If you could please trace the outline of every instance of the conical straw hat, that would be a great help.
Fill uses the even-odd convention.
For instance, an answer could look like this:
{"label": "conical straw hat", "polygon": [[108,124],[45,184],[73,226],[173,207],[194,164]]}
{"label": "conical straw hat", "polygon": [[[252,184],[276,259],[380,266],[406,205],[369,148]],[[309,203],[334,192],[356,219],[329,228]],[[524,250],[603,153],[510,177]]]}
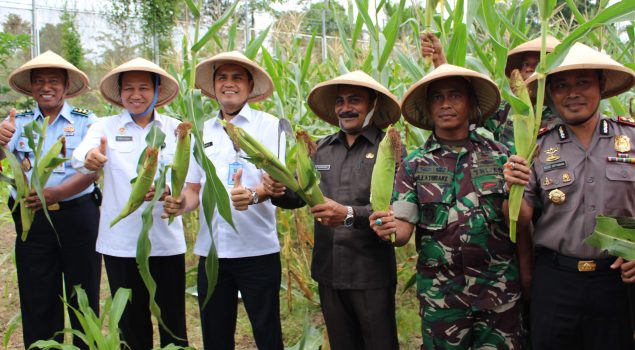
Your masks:
{"label": "conical straw hat", "polygon": [[[581,69],[602,70],[604,82],[604,87],[601,93],[602,100],[603,99],[618,95],[630,89],[635,83],[635,74],[631,69],[622,65],[614,60],[609,56],[581,43],[575,43],[570,49],[560,65],[549,72],[548,76],[556,73]],[[534,74],[525,81],[533,97],[535,95],[538,76]]]}
{"label": "conical straw hat", "polygon": [[160,90],[155,107],[159,107],[167,104],[175,98],[179,89],[178,83],[173,77],[160,67],[152,62],[142,58],[135,58],[116,67],[103,77],[100,83],[100,91],[103,97],[109,102],[122,108],[123,106],[120,94],[119,79],[120,74],[125,72],[140,71],[154,73],[160,76]]}
{"label": "conical straw hat", "polygon": [[239,52],[235,51],[231,51],[218,54],[198,64],[196,70],[195,85],[207,96],[211,98],[215,98],[214,87],[214,72],[223,65],[228,64],[235,64],[243,67],[249,71],[252,76],[254,83],[253,90],[248,97],[247,102],[257,102],[265,99],[272,95],[274,88],[273,81],[267,72],[254,62]]}
{"label": "conical straw hat", "polygon": [[[528,52],[534,52],[539,54],[541,49],[541,37],[537,38],[529,41],[519,45],[513,49],[508,52],[507,56],[507,60],[505,69],[505,73],[507,77],[511,77],[511,72],[515,69],[521,69],[523,55]],[[548,35],[546,39],[546,52],[549,53],[553,52],[556,46],[560,44],[560,41],[554,37]]]}
{"label": "conical straw hat", "polygon": [[400,119],[400,108],[398,99],[383,86],[364,72],[357,70],[318,84],[312,89],[308,97],[308,104],[311,109],[318,117],[335,126],[339,126],[339,122],[338,117],[335,112],[335,103],[339,85],[349,85],[365,87],[373,90],[377,92],[377,100],[372,118],[376,126],[380,128],[384,128]]}
{"label": "conical straw hat", "polygon": [[427,106],[427,89],[430,83],[446,78],[453,77],[463,77],[471,84],[477,98],[481,112],[481,120],[471,120],[470,122],[479,125],[487,117],[493,113],[498,109],[501,99],[499,90],[495,83],[487,76],[472,70],[448,64],[443,64],[434,70],[410,87],[404,96],[402,102],[402,113],[405,119],[410,123],[420,128],[428,130],[433,130],[434,126],[429,114]]}
{"label": "conical straw hat", "polygon": [[89,89],[89,80],[86,74],[60,56],[49,50],[32,59],[13,71],[9,77],[9,84],[14,90],[28,96],[32,96],[31,77],[31,69],[55,68],[64,69],[68,72],[68,77],[70,84],[66,94],[66,98],[72,98],[80,95]]}

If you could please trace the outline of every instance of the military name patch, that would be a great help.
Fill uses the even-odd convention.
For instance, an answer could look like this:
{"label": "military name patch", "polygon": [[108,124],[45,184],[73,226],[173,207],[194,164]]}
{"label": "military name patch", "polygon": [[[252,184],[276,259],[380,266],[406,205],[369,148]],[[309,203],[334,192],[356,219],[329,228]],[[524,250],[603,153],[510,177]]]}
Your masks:
{"label": "military name patch", "polygon": [[452,183],[452,179],[450,175],[446,173],[431,173],[427,172],[425,173],[418,172],[416,175],[417,180],[421,182],[428,183],[446,184],[450,184]]}
{"label": "military name patch", "polygon": [[502,174],[503,170],[501,166],[495,165],[490,165],[486,166],[482,166],[471,168],[470,170],[472,177],[473,178],[490,175],[495,175]]}
{"label": "military name patch", "polygon": [[553,170],[566,167],[567,165],[566,161],[562,160],[563,161],[559,161],[544,165],[543,166],[543,171],[547,172]]}

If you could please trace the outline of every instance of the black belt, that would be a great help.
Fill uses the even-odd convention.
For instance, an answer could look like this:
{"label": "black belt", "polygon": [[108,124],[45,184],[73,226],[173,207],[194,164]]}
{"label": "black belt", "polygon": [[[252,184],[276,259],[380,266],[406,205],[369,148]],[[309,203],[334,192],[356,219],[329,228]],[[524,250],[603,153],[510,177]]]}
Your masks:
{"label": "black belt", "polygon": [[616,259],[614,258],[590,259],[584,259],[567,256],[546,248],[541,247],[536,249],[536,255],[546,257],[555,265],[561,267],[574,271],[583,272],[591,272],[612,271],[610,267]]}
{"label": "black belt", "polygon": [[76,198],[71,200],[50,204],[46,207],[50,211],[59,211],[76,207],[81,204],[85,202],[90,200],[94,200],[94,193],[89,193]]}

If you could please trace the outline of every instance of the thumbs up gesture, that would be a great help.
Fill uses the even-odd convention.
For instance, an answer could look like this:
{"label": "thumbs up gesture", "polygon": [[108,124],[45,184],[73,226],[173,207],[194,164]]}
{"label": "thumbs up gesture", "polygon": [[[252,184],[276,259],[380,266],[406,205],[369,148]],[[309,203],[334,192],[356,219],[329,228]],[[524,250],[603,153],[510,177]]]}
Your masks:
{"label": "thumbs up gesture", "polygon": [[102,168],[108,159],[106,156],[107,144],[107,140],[105,136],[102,136],[101,138],[99,147],[94,148],[89,151],[86,156],[84,164],[85,168],[92,171],[96,171]]}
{"label": "thumbs up gesture", "polygon": [[15,124],[16,109],[12,108],[10,111],[9,118],[5,119],[0,125],[0,146],[5,147],[9,142],[13,136],[16,130]]}
{"label": "thumbs up gesture", "polygon": [[248,205],[252,202],[252,190],[247,188],[242,185],[241,176],[242,178],[243,169],[238,169],[234,176],[234,186],[230,193],[232,203],[235,209],[239,211],[243,211],[248,209]]}

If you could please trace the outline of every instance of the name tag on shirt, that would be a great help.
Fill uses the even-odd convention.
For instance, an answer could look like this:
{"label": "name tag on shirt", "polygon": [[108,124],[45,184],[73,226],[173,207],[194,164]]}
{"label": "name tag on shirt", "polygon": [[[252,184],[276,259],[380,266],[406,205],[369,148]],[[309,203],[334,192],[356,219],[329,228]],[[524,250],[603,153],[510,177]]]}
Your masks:
{"label": "name tag on shirt", "polygon": [[229,164],[228,170],[228,174],[227,183],[230,186],[234,186],[234,176],[237,171],[243,167],[241,163],[238,162],[234,162]]}
{"label": "name tag on shirt", "polygon": [[115,139],[118,142],[131,142],[133,141],[133,137],[131,136],[116,136]]}
{"label": "name tag on shirt", "polygon": [[331,167],[331,165],[318,165],[316,164],[315,166],[316,170],[321,171],[329,171]]}
{"label": "name tag on shirt", "polygon": [[115,137],[116,144],[116,148],[119,152],[124,153],[128,153],[132,152],[133,148],[133,136],[125,135],[120,135]]}

